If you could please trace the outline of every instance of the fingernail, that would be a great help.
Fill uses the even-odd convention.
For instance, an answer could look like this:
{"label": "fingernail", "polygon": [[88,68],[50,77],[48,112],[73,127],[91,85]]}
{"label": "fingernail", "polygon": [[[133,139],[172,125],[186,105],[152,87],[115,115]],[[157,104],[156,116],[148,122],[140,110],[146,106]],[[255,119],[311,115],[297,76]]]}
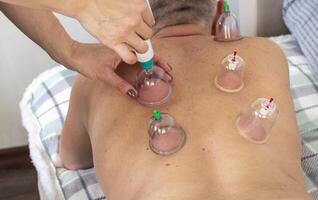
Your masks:
{"label": "fingernail", "polygon": [[129,90],[128,90],[126,94],[130,97],[134,99],[138,98],[137,97],[137,93],[132,89],[131,89]]}
{"label": "fingernail", "polygon": [[169,75],[170,79],[170,83],[171,82],[173,81],[173,77],[169,72],[165,72]]}

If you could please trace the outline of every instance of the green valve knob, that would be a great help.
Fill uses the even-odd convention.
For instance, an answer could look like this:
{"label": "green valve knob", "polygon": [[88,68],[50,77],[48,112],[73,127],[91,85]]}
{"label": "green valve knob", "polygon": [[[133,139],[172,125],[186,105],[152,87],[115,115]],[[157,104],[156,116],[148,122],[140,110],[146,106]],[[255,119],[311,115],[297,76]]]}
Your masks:
{"label": "green valve knob", "polygon": [[226,0],[224,3],[224,11],[225,13],[229,13],[230,11],[230,7],[228,2]]}
{"label": "green valve knob", "polygon": [[160,111],[156,110],[153,110],[153,116],[154,120],[158,121],[159,120],[161,119],[161,115]]}

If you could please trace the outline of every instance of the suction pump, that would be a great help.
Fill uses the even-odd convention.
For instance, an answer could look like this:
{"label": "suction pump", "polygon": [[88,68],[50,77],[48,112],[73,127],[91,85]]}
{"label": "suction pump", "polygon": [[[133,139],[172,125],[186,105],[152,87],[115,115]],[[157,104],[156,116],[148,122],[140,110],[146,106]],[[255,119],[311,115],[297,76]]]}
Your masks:
{"label": "suction pump", "polygon": [[154,53],[150,40],[147,40],[148,50],[145,54],[136,53],[138,61],[143,69],[137,76],[136,84],[136,88],[138,92],[138,96],[137,101],[143,105],[148,106],[157,106],[166,103],[170,97],[172,92],[172,88],[168,76],[163,69],[155,65],[153,61]]}

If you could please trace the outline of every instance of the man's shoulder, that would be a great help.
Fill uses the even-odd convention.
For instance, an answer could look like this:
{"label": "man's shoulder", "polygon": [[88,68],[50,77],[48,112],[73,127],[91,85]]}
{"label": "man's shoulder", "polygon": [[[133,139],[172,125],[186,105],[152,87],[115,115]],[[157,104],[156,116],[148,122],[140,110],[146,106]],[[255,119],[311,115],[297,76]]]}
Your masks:
{"label": "man's shoulder", "polygon": [[242,40],[242,43],[240,47],[247,50],[250,54],[255,56],[259,56],[265,59],[268,59],[268,62],[284,62],[287,66],[286,57],[282,49],[274,42],[268,38],[260,37],[249,37]]}
{"label": "man's shoulder", "polygon": [[72,87],[73,91],[74,89],[78,89],[83,91],[84,90],[92,85],[94,81],[93,81],[90,79],[80,74],[77,74],[73,83]]}
{"label": "man's shoulder", "polygon": [[269,48],[267,47],[274,48],[280,50],[280,47],[274,42],[269,38],[261,37],[246,37],[246,38],[241,41],[244,42],[245,42],[249,44],[254,45],[263,46]]}
{"label": "man's shoulder", "polygon": [[284,54],[280,47],[278,45],[268,38],[260,37],[246,37],[238,41],[230,42],[218,42],[214,41],[211,43],[207,43],[205,44],[211,46],[212,49],[216,49],[221,51],[219,52],[227,51],[225,52],[232,51],[246,51],[250,53],[251,54],[264,54],[262,53],[270,54],[278,56],[284,56]]}
{"label": "man's shoulder", "polygon": [[95,81],[91,80],[88,78],[80,74],[78,74],[75,79],[72,86],[72,96],[73,100],[75,98],[77,102],[87,101],[87,99],[90,95],[91,90],[92,92],[93,85]]}
{"label": "man's shoulder", "polygon": [[278,45],[268,38],[260,37],[246,37],[238,41],[230,42],[217,42],[213,41],[213,42],[209,44],[211,51],[214,51],[218,55],[225,56],[234,52],[237,51],[240,56],[247,59],[251,59],[257,63],[265,59],[267,60],[267,63],[278,62],[287,64],[285,55],[282,49]]}
{"label": "man's shoulder", "polygon": [[238,41],[226,43],[214,42],[211,51],[216,48],[217,60],[219,57],[223,58],[237,50],[238,55],[242,57],[246,63],[247,69],[247,74],[249,73],[254,76],[258,73],[264,77],[268,78],[271,77],[281,77],[282,82],[288,80],[288,65],[286,57],[282,50],[278,45],[268,38],[256,37],[246,37],[243,39]]}

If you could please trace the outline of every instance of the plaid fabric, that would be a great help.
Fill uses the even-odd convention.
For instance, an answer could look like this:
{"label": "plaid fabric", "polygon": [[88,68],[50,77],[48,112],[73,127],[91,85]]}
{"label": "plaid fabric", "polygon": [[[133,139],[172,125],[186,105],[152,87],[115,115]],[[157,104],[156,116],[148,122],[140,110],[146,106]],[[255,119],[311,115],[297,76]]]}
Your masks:
{"label": "plaid fabric", "polygon": [[[288,59],[290,67],[290,75],[291,91],[293,96],[296,112],[297,120],[303,144],[302,157],[302,162],[308,190],[316,200],[318,200],[318,104],[318,86],[313,77],[306,60],[295,40],[290,36],[283,36],[285,37],[272,38],[284,51]],[[42,142],[46,152],[51,158],[54,163],[58,153],[59,137],[67,112],[71,88],[72,83],[76,74],[60,66],[48,72],[50,76],[41,79],[41,75],[37,78],[41,80],[29,87],[30,98],[26,107],[31,110],[37,123],[41,125],[41,130],[38,134]],[[85,170],[71,171],[61,168],[57,168],[56,174],[64,194],[65,199],[75,200],[96,199],[106,199],[97,182],[94,169]]]}
{"label": "plaid fabric", "polygon": [[285,22],[289,29],[295,37],[298,42],[308,61],[310,68],[315,75],[315,77],[318,81],[318,63],[317,59],[318,53],[318,12],[317,14],[318,6],[318,0],[284,0],[283,17]]}
{"label": "plaid fabric", "polygon": [[[59,152],[59,138],[66,116],[68,108],[71,89],[72,84],[75,77],[76,73],[68,70],[61,66],[60,66],[48,71],[49,76],[45,76],[43,81],[40,74],[39,81],[38,81],[32,85],[30,91],[31,95],[27,105],[31,111],[41,128],[41,130],[38,134],[45,150],[54,163],[58,162],[56,159]],[[65,198],[69,200],[83,200],[87,199],[92,200],[99,200],[106,199],[97,182],[94,169],[72,171],[61,168],[57,168],[56,173]]]}
{"label": "plaid fabric", "polygon": [[302,139],[302,167],[304,172],[306,184],[309,193],[313,196],[315,200],[318,200],[318,81],[314,77],[314,75],[309,66],[306,58],[302,53],[295,39],[291,36],[284,36],[273,38],[271,39],[278,44],[284,51],[288,60],[289,66],[291,91],[295,107],[297,122]]}

